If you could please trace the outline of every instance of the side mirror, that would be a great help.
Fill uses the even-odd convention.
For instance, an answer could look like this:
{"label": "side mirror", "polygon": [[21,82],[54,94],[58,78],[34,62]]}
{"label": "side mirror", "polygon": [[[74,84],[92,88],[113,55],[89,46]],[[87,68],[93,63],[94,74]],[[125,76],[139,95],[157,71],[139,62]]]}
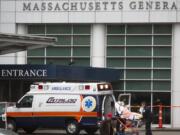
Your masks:
{"label": "side mirror", "polygon": [[20,104],[18,103],[16,103],[16,107],[19,108],[20,108]]}

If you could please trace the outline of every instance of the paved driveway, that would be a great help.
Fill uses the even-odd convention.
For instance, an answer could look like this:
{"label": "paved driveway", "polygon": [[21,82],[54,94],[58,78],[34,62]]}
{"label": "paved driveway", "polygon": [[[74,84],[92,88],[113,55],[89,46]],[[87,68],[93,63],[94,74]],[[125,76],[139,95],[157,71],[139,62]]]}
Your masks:
{"label": "paved driveway", "polygon": [[[66,132],[63,130],[39,130],[34,133],[31,135],[66,135]],[[180,135],[180,131],[171,131],[165,130],[167,131],[153,131],[153,135]],[[20,130],[19,135],[25,135],[27,134],[22,131],[21,132]],[[138,132],[141,133],[138,135],[145,135],[145,132],[143,131]],[[88,135],[83,131],[79,134],[82,135]],[[98,131],[96,134],[97,135],[99,135]]]}

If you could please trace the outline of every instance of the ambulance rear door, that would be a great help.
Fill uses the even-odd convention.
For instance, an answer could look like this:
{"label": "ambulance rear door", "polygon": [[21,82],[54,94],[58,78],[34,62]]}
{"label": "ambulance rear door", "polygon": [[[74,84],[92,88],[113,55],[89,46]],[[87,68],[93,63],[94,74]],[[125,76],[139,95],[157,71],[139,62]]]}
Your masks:
{"label": "ambulance rear door", "polygon": [[129,110],[131,110],[130,106],[131,108],[131,94],[129,93],[125,93],[123,94],[119,94],[118,99],[118,101],[123,102],[126,107],[128,107]]}
{"label": "ambulance rear door", "polygon": [[103,119],[106,118],[109,113],[111,113],[113,117],[115,114],[115,102],[116,102],[115,98],[113,94],[108,94],[110,95],[104,95],[101,97],[102,103],[102,110],[101,110],[103,115],[102,119],[103,117]]}

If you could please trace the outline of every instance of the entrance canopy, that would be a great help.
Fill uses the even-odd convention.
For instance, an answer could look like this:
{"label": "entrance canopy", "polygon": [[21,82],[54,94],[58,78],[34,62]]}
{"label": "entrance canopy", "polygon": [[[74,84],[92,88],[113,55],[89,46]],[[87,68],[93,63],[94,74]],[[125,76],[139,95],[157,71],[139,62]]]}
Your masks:
{"label": "entrance canopy", "polygon": [[10,53],[12,53],[20,51],[29,50],[27,49],[43,48],[45,47],[54,45],[55,41],[56,43],[56,38],[52,37],[44,37],[36,36],[22,35],[12,34],[8,34],[0,33],[0,55]]}
{"label": "entrance canopy", "polygon": [[118,69],[105,68],[85,67],[72,66],[54,65],[31,65],[27,64],[29,65],[0,65],[0,80],[19,80],[46,81],[92,81],[103,81],[112,82],[117,81],[121,78],[122,74],[122,70]]}

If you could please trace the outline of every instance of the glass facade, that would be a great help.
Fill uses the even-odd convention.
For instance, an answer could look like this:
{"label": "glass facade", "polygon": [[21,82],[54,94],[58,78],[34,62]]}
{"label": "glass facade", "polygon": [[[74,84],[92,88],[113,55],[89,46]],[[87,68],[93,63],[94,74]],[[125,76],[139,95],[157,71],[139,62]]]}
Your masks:
{"label": "glass facade", "polygon": [[[153,105],[157,105],[157,101],[161,100],[160,101],[163,105],[167,105],[167,106],[171,104],[171,64],[172,56],[171,52],[172,48],[172,24],[106,24],[106,34],[105,38],[107,44],[105,45],[106,49],[106,67],[121,69],[124,71],[120,80],[112,83],[116,96],[120,93],[132,93],[132,105],[140,105],[141,101],[146,101],[150,105],[151,105],[155,115],[154,114],[155,119],[154,123],[157,123],[157,108],[153,107]],[[51,24],[37,25],[33,24],[28,26],[28,34],[52,37],[57,37],[58,40],[55,47],[50,47],[43,49],[37,49],[28,51],[27,56],[27,60],[28,64],[53,64],[68,65],[72,62],[74,62],[73,66],[74,65],[86,66],[90,66],[90,59],[91,55],[90,51],[91,41],[91,25],[85,24],[78,24],[74,25],[70,24]],[[163,111],[166,116],[163,121],[168,124],[170,123],[170,109],[166,107]]]}
{"label": "glass facade", "polygon": [[[113,83],[114,88],[117,95],[120,93],[132,93],[132,101],[133,105],[141,104],[139,102],[146,101],[150,106],[156,105],[156,100],[161,100],[163,105],[171,105],[171,99],[170,97],[171,93],[171,60],[172,38],[172,25],[166,24],[141,24],[143,25],[137,24],[115,25],[113,24],[111,25],[107,24],[107,30],[106,34],[107,38],[107,50],[106,63],[107,67],[122,69],[124,71],[122,79],[117,82]],[[166,108],[165,111],[166,116],[163,123],[170,123],[170,110]],[[157,115],[157,108],[152,107],[152,109]],[[155,114],[155,124],[158,118]],[[163,100],[165,96],[167,100]]]}
{"label": "glass facade", "polygon": [[58,41],[57,41],[55,46],[53,47],[48,47],[44,49],[37,49],[29,51],[28,50],[27,57],[27,63],[30,64],[50,64],[65,65],[69,65],[73,63],[73,65],[90,66],[90,54],[91,34],[91,25],[83,25],[53,24],[49,24],[41,25],[43,24],[39,25],[28,25],[28,34],[43,36],[52,37],[56,37]]}

